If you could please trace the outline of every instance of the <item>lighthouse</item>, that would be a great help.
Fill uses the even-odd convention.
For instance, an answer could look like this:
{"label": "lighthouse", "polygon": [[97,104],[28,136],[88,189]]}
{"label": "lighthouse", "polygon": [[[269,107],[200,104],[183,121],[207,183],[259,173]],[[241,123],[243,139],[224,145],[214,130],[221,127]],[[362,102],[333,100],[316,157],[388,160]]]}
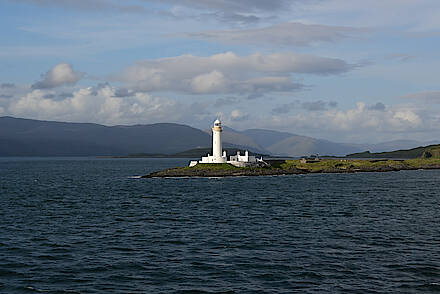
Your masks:
{"label": "lighthouse", "polygon": [[208,154],[200,159],[202,160],[196,161],[194,160],[189,163],[189,167],[192,167],[198,164],[227,163],[238,167],[255,166],[262,166],[267,165],[262,158],[258,159],[254,156],[250,156],[248,151],[246,150],[244,155],[241,155],[239,150],[236,156],[230,156],[230,160],[227,159],[226,151],[222,151],[222,137],[221,139],[222,131],[222,127],[221,123],[218,118],[214,123],[212,130],[212,155]]}
{"label": "lighthouse", "polygon": [[207,155],[207,156],[202,157],[200,161],[191,161],[189,167],[193,166],[197,164],[198,163],[226,163],[227,161],[227,156],[226,151],[222,151],[222,140],[221,138],[222,128],[220,120],[217,119],[214,123],[213,127],[212,128],[212,155],[208,154]]}
{"label": "lighthouse", "polygon": [[212,154],[216,162],[224,162],[223,158],[222,157],[222,142],[221,138],[222,128],[220,120],[217,119],[214,123],[214,125],[212,129]]}

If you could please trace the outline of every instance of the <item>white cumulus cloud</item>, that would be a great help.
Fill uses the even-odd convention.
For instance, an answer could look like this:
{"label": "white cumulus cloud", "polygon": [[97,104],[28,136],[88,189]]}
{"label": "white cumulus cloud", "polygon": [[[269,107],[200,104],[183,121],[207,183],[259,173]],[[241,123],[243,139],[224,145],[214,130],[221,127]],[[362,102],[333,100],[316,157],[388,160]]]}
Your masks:
{"label": "white cumulus cloud", "polygon": [[117,89],[107,85],[96,89],[91,87],[75,90],[70,97],[65,97],[60,100],[46,97],[57,96],[48,94],[48,90],[37,89],[33,90],[25,95],[14,98],[7,106],[8,113],[15,116],[39,119],[43,119],[84,122],[92,122],[106,124],[116,124],[165,121],[172,121],[181,118],[183,109],[176,101],[167,98],[155,97],[147,93],[137,93],[127,97],[117,97]]}
{"label": "white cumulus cloud", "polygon": [[258,121],[258,127],[285,130],[316,137],[324,138],[335,141],[358,142],[366,142],[370,141],[374,142],[390,140],[391,136],[396,136],[393,138],[402,138],[398,135],[404,133],[406,137],[425,132],[429,132],[433,123],[438,120],[434,112],[418,109],[410,105],[389,105],[379,111],[363,102],[358,102],[355,107],[347,109],[340,109],[330,108],[320,111],[309,111],[305,112],[300,109],[291,108],[289,111],[277,111],[271,116],[261,117]]}
{"label": "white cumulus cloud", "polygon": [[206,74],[202,74],[197,76],[192,79],[191,86],[194,92],[202,94],[205,93],[210,93],[219,91],[223,91],[226,85],[226,81],[224,75],[220,72],[215,70]]}
{"label": "white cumulus cloud", "polygon": [[72,85],[79,81],[84,75],[84,73],[78,72],[73,69],[72,65],[65,63],[61,63],[56,65],[51,69],[43,75],[43,79],[39,81],[32,85],[32,88],[37,89],[48,89],[57,87],[65,85]]}

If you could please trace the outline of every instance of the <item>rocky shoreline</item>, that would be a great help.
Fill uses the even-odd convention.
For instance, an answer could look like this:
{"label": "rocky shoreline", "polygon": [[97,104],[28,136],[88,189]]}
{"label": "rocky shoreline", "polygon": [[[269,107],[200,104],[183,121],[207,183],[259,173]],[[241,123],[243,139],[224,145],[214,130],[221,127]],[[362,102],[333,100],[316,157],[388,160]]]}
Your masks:
{"label": "rocky shoreline", "polygon": [[217,166],[209,165],[198,165],[192,168],[186,167],[180,167],[157,171],[141,177],[143,178],[184,177],[226,177],[249,176],[264,176],[287,175],[299,174],[322,173],[348,173],[371,172],[385,172],[405,170],[430,169],[440,169],[440,162],[437,160],[434,161],[430,160],[416,161],[412,160],[402,161],[387,160],[382,162],[378,162],[365,160],[350,161],[328,160],[321,164],[314,163],[310,164],[301,164],[294,161],[289,161],[281,165],[259,168],[237,168],[232,166],[222,165]]}

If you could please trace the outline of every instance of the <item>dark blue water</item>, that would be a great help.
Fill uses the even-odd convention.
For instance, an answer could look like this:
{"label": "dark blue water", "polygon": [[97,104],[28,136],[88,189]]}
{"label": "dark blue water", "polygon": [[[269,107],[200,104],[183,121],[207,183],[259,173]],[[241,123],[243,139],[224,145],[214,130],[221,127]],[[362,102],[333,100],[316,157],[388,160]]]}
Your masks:
{"label": "dark blue water", "polygon": [[381,173],[302,175],[271,177],[252,177],[209,179],[135,179],[130,177],[171,166],[187,164],[187,160],[153,159],[0,159],[0,293],[318,293],[439,293],[440,286],[440,171],[412,171]]}

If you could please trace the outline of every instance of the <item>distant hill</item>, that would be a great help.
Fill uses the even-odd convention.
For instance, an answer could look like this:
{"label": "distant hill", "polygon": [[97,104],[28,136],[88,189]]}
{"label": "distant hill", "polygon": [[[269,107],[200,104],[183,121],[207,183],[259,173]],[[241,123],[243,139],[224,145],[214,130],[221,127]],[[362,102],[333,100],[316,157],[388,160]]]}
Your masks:
{"label": "distant hill", "polygon": [[302,136],[292,136],[276,143],[266,148],[273,154],[285,155],[292,156],[301,156],[314,154],[327,155],[331,155],[338,156],[343,155],[361,150],[359,146],[349,144],[339,143],[308,137]]}
{"label": "distant hill", "polygon": [[[229,147],[239,149],[247,149],[254,152],[261,154],[265,154],[270,153],[266,150],[252,138],[248,136],[243,132],[237,131],[233,129],[223,125],[222,140],[225,147]],[[211,128],[205,132],[211,136]]]}
{"label": "distant hill", "polygon": [[275,131],[271,130],[259,129],[249,129],[247,130],[241,132],[241,133],[251,138],[252,139],[263,148],[267,148],[283,140],[296,135],[291,133]]}
{"label": "distant hill", "polygon": [[347,155],[346,157],[351,158],[391,158],[410,159],[423,157],[426,158],[434,157],[436,158],[440,158],[440,145],[431,145],[429,146],[420,147],[404,150],[398,150],[389,152],[371,153],[368,151],[357,153]]}
{"label": "distant hill", "polygon": [[280,132],[271,130],[259,129],[250,129],[242,132],[259,144],[268,152],[274,155],[298,157],[301,156],[307,156],[312,154],[331,155],[343,155],[364,150],[361,146],[354,144],[337,143],[325,140],[304,136],[302,136],[286,132]]}
{"label": "distant hill", "polygon": [[401,149],[408,149],[426,145],[431,145],[435,143],[440,143],[440,141],[423,142],[412,140],[397,140],[373,144],[347,143],[341,143],[294,134],[292,133],[261,129],[251,129],[240,132],[236,132],[252,139],[257,144],[261,146],[265,152],[275,155],[288,156],[296,157],[314,154],[337,156],[343,156],[347,154],[359,152],[366,150],[373,152],[380,152],[391,151]]}
{"label": "distant hill", "polygon": [[[0,156],[125,156],[129,154],[171,155],[193,149],[206,148],[211,148],[211,130],[204,131],[184,125],[171,123],[161,123],[145,125],[119,126],[109,126],[87,123],[73,123],[35,120],[7,117],[0,117]],[[284,132],[261,129],[253,129],[238,131],[224,125],[223,138],[223,148],[232,148],[249,151],[261,154],[296,157],[314,154],[325,155],[342,156],[355,153],[360,155],[362,151],[379,152],[400,149],[407,149],[418,146],[429,145],[417,141],[405,140],[392,141],[378,144],[354,144],[340,143]]]}
{"label": "distant hill", "polygon": [[198,147],[206,147],[211,145],[211,140],[209,135],[202,131],[185,125],[165,123],[146,125],[122,126],[114,126],[110,127],[97,124],[81,123],[71,123],[33,120],[8,117],[0,117],[0,156],[83,156],[106,155],[120,155],[136,153],[155,153],[170,154]]}

